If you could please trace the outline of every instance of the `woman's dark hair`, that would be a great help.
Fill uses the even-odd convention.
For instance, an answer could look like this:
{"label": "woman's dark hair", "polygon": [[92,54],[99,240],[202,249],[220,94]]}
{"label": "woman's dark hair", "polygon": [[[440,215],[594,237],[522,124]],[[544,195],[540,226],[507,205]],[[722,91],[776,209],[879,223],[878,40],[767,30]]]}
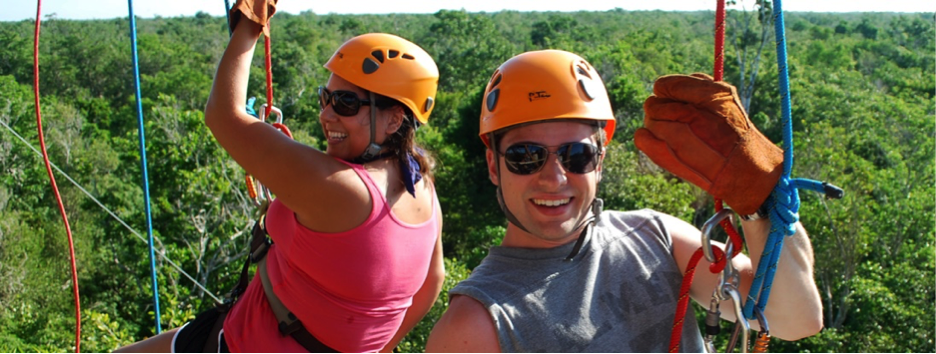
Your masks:
{"label": "woman's dark hair", "polygon": [[[431,153],[416,142],[415,137],[415,117],[411,110],[405,105],[388,97],[380,95],[375,93],[377,103],[375,104],[382,109],[386,107],[397,105],[403,109],[404,115],[402,123],[398,130],[387,138],[383,145],[390,150],[399,161],[406,161],[407,157],[407,153],[411,154],[420,165],[420,174],[429,181],[433,181],[433,170],[435,166],[435,160]],[[389,102],[387,101],[396,103],[388,106],[379,102]]]}

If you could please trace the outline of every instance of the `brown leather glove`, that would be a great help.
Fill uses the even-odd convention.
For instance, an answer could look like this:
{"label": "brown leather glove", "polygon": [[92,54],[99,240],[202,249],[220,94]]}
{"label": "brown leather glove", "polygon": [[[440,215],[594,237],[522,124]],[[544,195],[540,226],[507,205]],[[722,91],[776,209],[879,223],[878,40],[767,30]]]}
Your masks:
{"label": "brown leather glove", "polygon": [[705,190],[715,197],[723,200],[739,214],[746,215],[755,213],[774,188],[782,173],[783,151],[760,133],[748,118],[739,100],[735,87],[722,81],[716,82],[706,74],[697,73],[692,75],[668,75],[658,78],[654,85],[654,94],[644,102],[644,127],[635,131],[635,145],[659,166]]}
{"label": "brown leather glove", "polygon": [[269,36],[269,28],[268,24],[269,20],[275,13],[277,0],[238,0],[230,10],[229,15],[229,21],[230,31],[232,32],[243,15],[249,20],[261,25],[264,34]]}

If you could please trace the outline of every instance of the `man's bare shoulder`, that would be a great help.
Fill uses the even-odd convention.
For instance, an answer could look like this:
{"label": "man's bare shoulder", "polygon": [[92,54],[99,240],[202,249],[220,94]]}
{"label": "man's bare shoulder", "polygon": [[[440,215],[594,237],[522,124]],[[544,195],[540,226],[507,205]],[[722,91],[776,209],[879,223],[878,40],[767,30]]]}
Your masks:
{"label": "man's bare shoulder", "polygon": [[486,308],[479,302],[471,297],[455,295],[450,301],[449,307],[433,328],[427,341],[426,352],[501,352],[493,321]]}

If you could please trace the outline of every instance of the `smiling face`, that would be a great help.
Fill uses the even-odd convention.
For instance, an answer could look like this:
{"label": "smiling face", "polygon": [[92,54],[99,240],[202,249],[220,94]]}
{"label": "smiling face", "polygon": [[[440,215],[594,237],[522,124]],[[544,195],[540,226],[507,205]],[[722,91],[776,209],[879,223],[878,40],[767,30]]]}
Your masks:
{"label": "smiling face", "polygon": [[[343,116],[336,113],[331,102],[321,109],[319,120],[327,141],[326,153],[331,156],[350,161],[360,156],[370,143],[371,125],[370,117],[371,105],[362,103],[356,115],[350,116]],[[398,105],[390,108],[377,110],[375,143],[382,144],[388,135],[396,131],[401,126],[403,115],[402,108]],[[369,101],[371,98],[367,91],[332,73],[325,87],[329,92],[346,91],[355,93],[360,100]]]}
{"label": "smiling face", "polygon": [[[500,185],[506,207],[529,232],[525,232],[512,224],[508,227],[508,232],[503,241],[503,246],[544,248],[558,246],[575,240],[579,232],[579,223],[588,215],[590,203],[595,199],[601,169],[600,165],[593,171],[582,174],[568,172],[559,162],[556,154],[550,154],[544,166],[537,172],[527,175],[520,175],[509,171],[502,156],[496,159],[500,166],[501,177],[498,179],[494,153],[488,149],[487,156],[490,177],[493,183]],[[519,143],[532,143],[550,147],[550,152],[555,152],[557,146],[568,143],[579,142],[597,144],[594,138],[595,128],[587,124],[571,121],[548,121],[512,129],[504,134],[496,146],[502,154],[509,146]]]}

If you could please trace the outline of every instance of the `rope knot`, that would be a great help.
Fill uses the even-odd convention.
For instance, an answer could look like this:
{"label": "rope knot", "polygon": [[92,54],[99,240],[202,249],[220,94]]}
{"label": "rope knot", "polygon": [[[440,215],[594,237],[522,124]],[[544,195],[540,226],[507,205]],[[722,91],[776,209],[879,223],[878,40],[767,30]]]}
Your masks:
{"label": "rope knot", "polygon": [[800,201],[797,188],[793,180],[786,176],[781,177],[767,202],[770,207],[769,214],[774,227],[782,227],[785,235],[792,235],[795,231],[795,224],[799,219],[798,211],[800,206]]}

